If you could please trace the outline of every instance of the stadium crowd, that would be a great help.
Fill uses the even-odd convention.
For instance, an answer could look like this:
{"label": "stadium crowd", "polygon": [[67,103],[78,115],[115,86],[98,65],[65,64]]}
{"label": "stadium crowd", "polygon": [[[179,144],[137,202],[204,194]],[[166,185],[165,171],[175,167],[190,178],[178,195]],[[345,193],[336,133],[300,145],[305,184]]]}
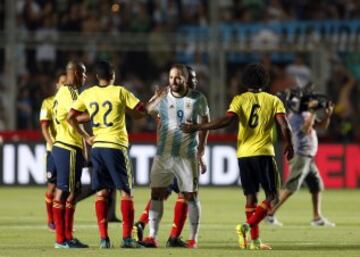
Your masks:
{"label": "stadium crowd", "polygon": [[[119,31],[134,32],[149,32],[155,30],[158,25],[165,25],[165,30],[171,32],[180,25],[192,25],[205,26],[209,24],[208,9],[210,4],[208,0],[139,0],[135,1],[125,0],[53,0],[49,1],[41,0],[18,0],[16,6],[18,25],[23,29],[31,31],[45,29],[55,29],[61,31],[115,33]],[[337,20],[357,18],[360,14],[360,3],[355,0],[326,0],[314,1],[308,0],[302,1],[280,0],[223,0],[218,2],[219,8],[220,20],[226,22],[275,22],[297,20]]]}
{"label": "stadium crowd", "polygon": [[[92,33],[97,32],[115,34],[119,32],[172,32],[182,25],[208,26],[209,1],[201,0],[147,0],[131,1],[124,0],[112,1],[88,0],[68,1],[20,0],[16,2],[17,30],[25,33],[32,32],[39,39],[55,38],[62,32]],[[110,59],[116,68],[117,81],[128,87],[141,99],[149,99],[156,85],[165,85],[167,70],[170,64],[178,61],[175,52],[170,51],[158,53],[148,52],[127,52],[115,53],[101,47],[92,51],[60,51],[54,44],[45,43],[28,50],[23,44],[18,44],[16,53],[17,59],[16,65],[18,93],[16,103],[17,129],[38,129],[38,115],[42,99],[52,93],[51,87],[55,82],[56,74],[62,70],[68,59],[83,60],[88,70],[87,86],[96,83],[92,67],[97,59]],[[360,3],[355,0],[310,1],[270,0],[225,0],[219,2],[220,21],[229,23],[234,22],[279,22],[297,20],[331,20],[356,19],[360,14]],[[350,65],[339,58],[333,58],[331,68],[328,73],[326,86],[328,95],[336,104],[335,115],[329,130],[324,136],[330,139],[339,138],[349,141],[360,137],[360,122],[353,114],[360,111],[360,106],[355,100],[359,93],[358,73],[350,69]],[[307,72],[310,80],[312,79],[307,56],[300,61],[296,58],[291,62],[278,63],[265,54],[261,61],[271,73],[271,91],[276,92],[291,86],[290,75],[298,70]],[[243,64],[239,63],[227,63],[227,88],[228,100],[237,93]],[[199,73],[200,89],[206,94],[208,90],[209,66],[203,55],[195,51],[194,63],[188,63]],[[156,125],[145,120],[131,124],[133,132],[153,131]],[[3,99],[6,85],[4,78],[4,58],[0,59],[0,91]],[[5,128],[7,120],[3,101],[0,97],[0,130]],[[4,12],[3,0],[0,11]],[[0,56],[5,54],[0,49]]]}

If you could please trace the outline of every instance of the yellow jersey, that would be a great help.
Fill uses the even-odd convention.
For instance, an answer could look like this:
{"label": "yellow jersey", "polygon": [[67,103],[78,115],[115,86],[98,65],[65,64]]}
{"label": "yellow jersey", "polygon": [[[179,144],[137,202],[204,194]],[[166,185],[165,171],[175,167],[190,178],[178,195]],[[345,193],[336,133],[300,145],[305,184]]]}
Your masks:
{"label": "yellow jersey", "polygon": [[140,101],[140,100],[133,95],[130,91],[121,86],[115,85],[99,86],[95,85],[81,93],[76,102],[72,105],[72,109],[82,112],[87,110],[90,115],[92,125],[93,133],[95,137],[93,147],[100,147],[120,149],[128,146],[128,134],[126,129],[125,116],[126,107],[133,110]]}
{"label": "yellow jersey", "polygon": [[[41,106],[40,115],[40,122],[43,121],[49,122],[49,132],[50,136],[53,141],[55,140],[56,132],[54,121],[54,116],[52,111],[53,109],[53,107],[55,96],[51,96],[49,97],[44,99]],[[47,142],[46,144],[46,149],[47,151],[51,151],[51,147]]]}
{"label": "yellow jersey", "polygon": [[285,107],[279,98],[265,92],[246,92],[233,98],[228,111],[234,113],[238,116],[239,122],[237,141],[237,155],[238,157],[267,156],[275,156],[275,153],[273,143],[273,128],[275,124],[275,115],[281,113],[285,113]]}
{"label": "yellow jersey", "polygon": [[55,118],[55,126],[57,132],[55,140],[55,146],[67,149],[67,146],[74,146],[83,149],[83,140],[80,134],[68,123],[66,119],[69,112],[73,103],[78,97],[78,91],[72,87],[67,85],[65,85],[60,87],[60,88],[55,96],[53,107],[53,111]]}

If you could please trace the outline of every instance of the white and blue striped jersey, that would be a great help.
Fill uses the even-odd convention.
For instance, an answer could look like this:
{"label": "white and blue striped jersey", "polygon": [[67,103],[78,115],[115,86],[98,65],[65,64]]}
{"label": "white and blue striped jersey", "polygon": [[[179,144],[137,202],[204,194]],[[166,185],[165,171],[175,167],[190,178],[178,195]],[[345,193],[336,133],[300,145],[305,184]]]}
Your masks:
{"label": "white and blue striped jersey", "polygon": [[193,158],[196,156],[198,141],[198,133],[185,133],[180,130],[180,124],[187,122],[190,123],[195,123],[199,122],[199,118],[209,115],[209,110],[206,98],[201,92],[189,89],[188,93],[182,97],[176,97],[169,91],[166,96],[162,98],[155,108],[154,112],[157,114],[160,119],[160,123],[158,129],[158,134],[157,155],[169,155],[173,157],[180,157]]}

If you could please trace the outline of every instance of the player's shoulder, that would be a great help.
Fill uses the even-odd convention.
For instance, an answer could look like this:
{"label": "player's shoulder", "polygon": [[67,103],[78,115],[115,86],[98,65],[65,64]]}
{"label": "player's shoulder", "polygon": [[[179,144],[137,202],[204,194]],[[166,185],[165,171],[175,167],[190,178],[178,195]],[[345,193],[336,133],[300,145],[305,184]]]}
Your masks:
{"label": "player's shoulder", "polygon": [[78,91],[75,89],[70,85],[64,84],[66,85],[61,86],[58,91],[55,97],[56,100],[58,100],[62,98],[69,98],[69,96],[72,100],[76,100],[78,95]]}
{"label": "player's shoulder", "polygon": [[43,99],[43,104],[46,104],[53,103],[55,99],[55,95],[51,96],[50,96]]}
{"label": "player's shoulder", "polygon": [[107,90],[115,94],[117,93],[118,94],[125,94],[129,92],[130,92],[129,88],[126,87],[126,86],[118,84],[111,84],[113,85],[109,85],[106,87],[106,91]]}
{"label": "player's shoulder", "polygon": [[81,91],[80,96],[88,96],[90,94],[94,93],[95,90],[96,92],[96,88],[97,86],[95,85],[93,86],[88,87]]}
{"label": "player's shoulder", "polygon": [[242,100],[243,99],[247,98],[246,92],[244,93],[238,94],[234,96],[233,95],[232,102],[237,102]]}
{"label": "player's shoulder", "polygon": [[277,95],[271,94],[267,92],[261,92],[261,96],[265,99],[271,102],[276,102],[280,101],[281,103],[281,100]]}
{"label": "player's shoulder", "polygon": [[73,90],[73,88],[69,85],[65,84],[61,86],[58,90],[56,94],[56,96],[57,96],[61,95],[66,94]]}

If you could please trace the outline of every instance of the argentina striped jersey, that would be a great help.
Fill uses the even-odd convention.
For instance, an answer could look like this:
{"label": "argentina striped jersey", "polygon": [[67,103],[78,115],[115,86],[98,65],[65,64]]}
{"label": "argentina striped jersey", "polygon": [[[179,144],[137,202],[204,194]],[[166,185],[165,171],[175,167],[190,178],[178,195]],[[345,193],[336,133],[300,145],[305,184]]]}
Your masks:
{"label": "argentina striped jersey", "polygon": [[160,119],[160,124],[158,130],[158,140],[157,155],[169,155],[175,157],[179,156],[181,157],[192,158],[196,156],[198,142],[197,133],[183,133],[180,129],[180,124],[187,122],[190,123],[195,123],[199,122],[199,118],[209,115],[209,110],[206,98],[203,94],[196,90],[189,89],[188,93],[182,97],[176,97],[169,91],[165,97],[164,96],[155,108],[155,111]]}

